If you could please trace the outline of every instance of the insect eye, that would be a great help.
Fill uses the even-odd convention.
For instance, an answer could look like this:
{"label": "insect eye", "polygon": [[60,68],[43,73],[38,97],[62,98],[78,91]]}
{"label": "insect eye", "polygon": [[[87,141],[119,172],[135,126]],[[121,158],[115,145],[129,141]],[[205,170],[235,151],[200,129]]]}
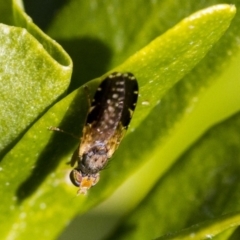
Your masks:
{"label": "insect eye", "polygon": [[82,175],[80,171],[76,169],[73,169],[70,173],[69,177],[70,177],[71,182],[77,187],[79,187],[81,183],[82,179]]}

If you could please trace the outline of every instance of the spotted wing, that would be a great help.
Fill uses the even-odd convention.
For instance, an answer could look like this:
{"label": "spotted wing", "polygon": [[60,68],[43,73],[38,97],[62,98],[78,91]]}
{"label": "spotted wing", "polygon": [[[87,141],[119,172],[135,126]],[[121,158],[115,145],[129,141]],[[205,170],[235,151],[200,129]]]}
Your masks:
{"label": "spotted wing", "polygon": [[[91,144],[98,142],[101,142],[106,145],[115,150],[123,136],[125,131],[129,125],[133,112],[135,108],[138,96],[138,86],[137,81],[134,76],[130,73],[113,73],[101,82],[93,99],[91,107],[87,117],[86,124],[84,129],[83,136],[80,148],[91,148]],[[85,151],[83,149],[79,152]]]}

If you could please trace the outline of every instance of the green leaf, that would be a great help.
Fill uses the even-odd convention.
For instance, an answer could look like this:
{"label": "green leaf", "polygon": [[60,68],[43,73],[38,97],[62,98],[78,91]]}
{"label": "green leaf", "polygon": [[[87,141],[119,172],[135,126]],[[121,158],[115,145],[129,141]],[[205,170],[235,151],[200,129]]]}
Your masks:
{"label": "green leaf", "polygon": [[[65,92],[68,86],[71,74],[72,65],[71,60],[61,47],[38,29],[18,6],[13,4],[14,17],[12,20],[18,27],[0,24],[0,42],[1,46],[0,71],[1,75],[0,90],[1,93],[0,98],[1,105],[0,122],[0,133],[1,137],[0,144],[0,152],[2,156],[5,153],[16,143],[26,130],[40,116]],[[19,19],[27,24],[27,27],[21,25]]]}
{"label": "green leaf", "polygon": [[[60,42],[71,45],[71,49],[76,52],[76,56],[84,62],[86,58],[78,52],[78,46],[76,38],[84,36],[78,33],[83,30],[89,32],[85,36],[94,36],[93,32],[103,36],[101,40],[111,51],[113,55],[105,70],[109,72],[111,68],[129,56],[128,60],[110,71],[130,71],[135,74],[140,84],[140,93],[139,102],[127,135],[115,155],[108,169],[102,172],[100,182],[90,190],[88,196],[75,197],[75,188],[67,181],[70,168],[67,164],[78,143],[67,136],[47,131],[47,127],[53,125],[80,136],[87,110],[87,103],[85,92],[80,88],[55,105],[38,121],[31,128],[16,145],[1,161],[0,192],[4,194],[0,206],[1,218],[1,235],[6,238],[25,239],[31,238],[42,239],[53,239],[77,213],[84,213],[108,197],[127,179],[133,176],[136,171],[143,167],[143,171],[129,191],[121,195],[121,204],[113,202],[114,210],[124,213],[130,208],[135,207],[137,202],[144,197],[148,198],[148,192],[157,180],[177,159],[178,154],[185,149],[211,125],[239,109],[238,105],[230,110],[216,116],[215,112],[205,117],[201,108],[197,108],[195,98],[205,106],[215,106],[202,96],[212,91],[210,86],[216,81],[216,77],[224,69],[222,63],[227,59],[232,59],[225,52],[236,49],[235,41],[227,35],[228,48],[224,47],[224,52],[211,66],[214,70],[214,74],[210,76],[205,69],[209,69],[208,58],[203,59],[207,53],[219,39],[228,27],[235,13],[235,6],[225,5],[217,5],[197,13],[187,18],[161,36],[157,38],[145,47],[147,43],[159,35],[157,16],[159,12],[155,10],[157,6],[146,3],[154,13],[151,19],[148,7],[144,8],[144,1],[141,8],[137,5],[128,5],[142,10],[136,13],[139,17],[134,18],[135,26],[142,27],[139,21],[144,22],[143,16],[147,16],[149,20],[141,33],[136,37],[137,43],[132,42],[132,35],[128,35],[132,27],[129,23],[128,11],[118,7],[116,2],[111,6],[109,1],[97,8],[93,8],[95,2],[88,3],[84,2],[89,11],[79,5],[79,1],[71,1],[65,8],[70,18],[64,18],[60,11],[56,21],[60,23],[58,28],[53,26],[49,33],[58,35]],[[86,24],[78,19],[73,19],[77,15],[87,19],[90,10],[93,16],[98,9],[100,18],[89,18],[91,23],[93,19],[96,24]],[[28,24],[17,7],[14,16],[15,21],[28,29]],[[199,118],[201,122],[206,117],[204,124],[191,135],[192,127],[197,125],[190,125]],[[96,86],[105,75],[87,84],[93,94]],[[101,54],[87,68],[90,73],[92,69],[97,72],[93,65],[96,60],[102,63],[104,59]],[[117,26],[110,31],[108,26],[109,18],[116,20]],[[180,140],[180,144],[175,148],[167,148],[163,146],[170,141],[173,145]],[[40,42],[41,36],[35,27],[31,33]],[[114,11],[119,11],[119,15],[106,13],[114,6]],[[199,65],[202,70],[196,70],[189,72],[202,60]],[[220,43],[210,54],[214,54],[217,48],[221,48],[224,44]],[[75,79],[82,77],[79,72],[75,72]],[[152,166],[147,170],[145,164],[146,160]],[[82,72],[85,79],[89,79],[87,72]],[[172,159],[163,158],[163,154],[170,155]],[[132,56],[139,46],[144,47]],[[127,49],[123,54],[118,54],[119,50]],[[123,29],[127,29],[124,34],[119,35]],[[47,41],[43,41],[42,45],[47,46]],[[166,161],[159,161],[159,156]],[[124,43],[121,49],[119,43]],[[109,46],[112,39],[114,44]],[[234,101],[238,99],[234,94]],[[128,9],[132,13],[133,9]],[[145,32],[147,36],[143,38]],[[171,135],[176,132],[176,136]]]}
{"label": "green leaf", "polygon": [[239,164],[240,150],[239,151],[240,137],[238,131],[240,127],[240,113],[219,124],[210,130],[184,154],[160,180],[156,183],[154,188],[128,218],[123,221],[123,226],[109,239],[138,239],[141,237],[144,239],[155,239],[165,233],[183,229],[195,224],[197,225],[178,233],[165,235],[158,239],[208,239],[222,232],[228,228],[240,225],[239,212],[233,213],[202,223],[201,222],[210,218],[238,210],[239,182]]}
{"label": "green leaf", "polygon": [[[191,227],[192,228],[182,230],[180,233],[168,235],[158,238],[156,238],[160,240],[167,239],[212,239],[218,235],[218,234],[223,232],[227,229],[232,230],[234,229],[230,229],[240,225],[240,216],[238,211],[237,213],[227,214],[219,218],[204,222]],[[226,239],[226,234],[223,239]]]}

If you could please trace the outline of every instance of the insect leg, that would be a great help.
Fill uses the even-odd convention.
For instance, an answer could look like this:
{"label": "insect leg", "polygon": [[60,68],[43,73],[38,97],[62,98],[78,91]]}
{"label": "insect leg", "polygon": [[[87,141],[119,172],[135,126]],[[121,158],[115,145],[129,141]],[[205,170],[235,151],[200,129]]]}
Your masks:
{"label": "insect leg", "polygon": [[79,146],[74,152],[72,156],[70,162],[70,166],[71,164],[72,168],[79,159]]}
{"label": "insect leg", "polygon": [[87,85],[83,85],[85,86],[83,87],[87,98],[88,104],[88,109],[90,109],[91,105],[91,100],[89,88]]}
{"label": "insect leg", "polygon": [[51,126],[47,128],[49,129],[47,130],[59,132],[72,136],[72,137],[77,139],[81,138],[71,133],[65,131],[57,127]]}

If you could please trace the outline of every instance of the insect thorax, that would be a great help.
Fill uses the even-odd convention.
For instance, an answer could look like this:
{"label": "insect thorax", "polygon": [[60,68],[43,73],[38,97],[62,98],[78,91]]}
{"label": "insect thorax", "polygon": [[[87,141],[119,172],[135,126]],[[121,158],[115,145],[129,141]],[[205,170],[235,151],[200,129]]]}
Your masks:
{"label": "insect thorax", "polygon": [[81,156],[81,161],[79,161],[79,165],[78,167],[84,175],[85,174],[93,174],[98,172],[104,168],[108,161],[108,150],[104,144],[98,143],[93,146],[86,152]]}

